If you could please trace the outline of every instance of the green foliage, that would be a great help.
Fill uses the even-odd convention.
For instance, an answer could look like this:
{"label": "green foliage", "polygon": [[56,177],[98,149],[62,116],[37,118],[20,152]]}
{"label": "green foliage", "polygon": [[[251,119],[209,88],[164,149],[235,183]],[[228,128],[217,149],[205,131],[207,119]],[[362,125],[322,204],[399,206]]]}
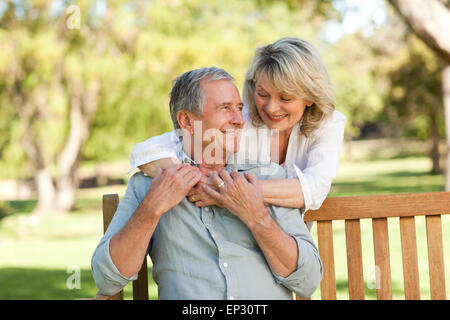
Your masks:
{"label": "green foliage", "polygon": [[443,68],[443,64],[436,56],[422,41],[418,40],[414,35],[408,37],[407,46],[403,50],[399,52],[396,58],[396,62],[388,72],[388,76],[390,80],[390,88],[386,95],[386,112],[383,113],[385,119],[392,124],[401,124],[401,133],[408,136],[415,137],[425,140],[430,137],[430,131],[432,126],[436,126],[441,137],[445,137],[444,112],[442,97],[441,72]]}
{"label": "green foliage", "polygon": [[[0,20],[0,177],[32,176],[34,164],[29,161],[22,142],[27,131],[37,141],[46,159],[54,162],[64,146],[69,132],[70,105],[78,83],[83,92],[95,81],[101,83],[96,112],[90,124],[89,136],[82,149],[82,160],[97,161],[110,161],[127,158],[135,143],[169,130],[172,126],[168,106],[168,96],[173,78],[190,69],[213,65],[225,68],[235,77],[238,88],[242,87],[243,77],[256,48],[285,36],[294,36],[307,39],[317,46],[327,65],[339,110],[347,116],[346,136],[357,138],[365,124],[380,121],[406,129],[399,133],[427,138],[429,121],[423,111],[434,109],[439,119],[441,106],[435,99],[439,94],[439,67],[433,55],[419,46],[410,56],[403,41],[405,32],[393,15],[389,14],[387,23],[370,37],[357,34],[344,36],[338,43],[331,45],[320,41],[320,33],[324,20],[340,18],[330,1],[286,1],[270,0],[220,1],[184,0],[127,2],[129,1],[77,1],[80,11],[80,29],[69,29],[66,25],[71,16],[65,11],[72,1],[61,1],[60,9],[50,14],[52,1],[24,2],[9,3]],[[18,117],[21,110],[33,114],[30,126]],[[19,90],[31,106],[14,98],[14,90]],[[17,17],[14,8],[21,5],[25,11],[23,17]],[[106,4],[106,11],[98,11],[98,3]],[[427,95],[434,98],[418,101]],[[439,129],[442,135],[443,127],[440,119]],[[408,120],[403,123],[404,114],[408,114]],[[400,100],[397,95],[403,92]]]}

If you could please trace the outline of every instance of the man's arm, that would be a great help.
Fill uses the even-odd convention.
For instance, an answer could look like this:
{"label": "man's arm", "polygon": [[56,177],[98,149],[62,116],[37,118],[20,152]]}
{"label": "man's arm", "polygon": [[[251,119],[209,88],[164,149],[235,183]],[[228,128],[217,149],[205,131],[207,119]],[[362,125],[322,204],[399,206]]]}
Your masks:
{"label": "man's arm", "polygon": [[286,277],[297,269],[298,251],[296,241],[290,236],[283,231],[273,219],[267,210],[262,197],[261,184],[254,175],[248,175],[244,172],[245,178],[235,171],[230,174],[224,170],[222,170],[219,177],[215,171],[212,174],[213,181],[218,185],[222,181],[226,184],[216,193],[211,187],[207,186],[204,190],[244,222],[250,230],[261,248],[270,267],[273,272],[282,276]]}
{"label": "man's arm", "polygon": [[105,235],[94,253],[92,260],[92,268],[94,279],[102,294],[110,295],[114,294],[137,274],[140,269],[150,241],[160,217],[181,201],[190,189],[194,185],[200,180],[201,174],[197,167],[181,164],[164,171],[160,170],[152,182],[142,201],[137,196],[134,184],[128,187],[126,194]]}
{"label": "man's arm", "polygon": [[198,168],[184,164],[180,164],[164,171],[159,170],[150,187],[145,197],[132,217],[124,228],[111,238],[110,245],[110,249],[111,259],[118,269],[125,277],[129,277],[137,273],[140,269],[147,250],[148,245],[152,235],[161,216],[175,206],[185,197],[188,192],[201,178],[201,174]]}
{"label": "man's arm", "polygon": [[[224,181],[224,185],[218,193],[208,186],[204,186],[205,191],[243,221],[251,231],[263,253],[269,266],[277,281],[303,297],[308,297],[313,293],[320,283],[322,275],[322,264],[316,247],[298,209],[279,207],[275,210],[271,206],[266,208],[262,197],[261,185],[255,175],[244,173],[244,177],[235,171],[229,174],[223,169],[219,175],[214,177],[216,185]],[[270,214],[268,208],[273,212]]]}

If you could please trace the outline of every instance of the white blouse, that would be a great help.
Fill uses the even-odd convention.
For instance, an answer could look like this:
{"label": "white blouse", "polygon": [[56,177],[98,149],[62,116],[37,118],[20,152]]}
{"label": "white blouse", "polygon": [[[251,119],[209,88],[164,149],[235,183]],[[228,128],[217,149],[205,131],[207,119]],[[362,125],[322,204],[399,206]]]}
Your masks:
{"label": "white blouse", "polygon": [[[303,215],[307,210],[316,210],[321,206],[331,188],[332,179],[336,177],[339,160],[343,142],[346,117],[336,109],[332,115],[307,137],[299,134],[299,123],[295,125],[290,135],[285,161],[282,165],[287,172],[288,178],[299,178],[304,198],[305,206],[301,211]],[[163,158],[177,158],[177,153],[181,144],[174,130],[173,131],[156,136],[135,145],[130,156],[131,171],[143,164]],[[246,121],[242,133],[240,148],[235,157],[235,161],[244,161],[257,160],[263,163],[270,162],[270,130],[264,125],[259,128],[255,128],[250,121]],[[244,108],[244,117],[248,118],[248,112]]]}

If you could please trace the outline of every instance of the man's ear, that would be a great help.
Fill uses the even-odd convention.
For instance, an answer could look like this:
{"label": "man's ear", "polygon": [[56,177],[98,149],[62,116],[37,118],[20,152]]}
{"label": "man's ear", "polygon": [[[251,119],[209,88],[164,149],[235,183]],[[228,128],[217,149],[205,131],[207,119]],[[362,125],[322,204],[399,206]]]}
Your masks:
{"label": "man's ear", "polygon": [[177,112],[177,120],[180,127],[182,129],[186,130],[191,135],[193,135],[194,131],[194,115],[188,111],[182,110],[181,110]]}

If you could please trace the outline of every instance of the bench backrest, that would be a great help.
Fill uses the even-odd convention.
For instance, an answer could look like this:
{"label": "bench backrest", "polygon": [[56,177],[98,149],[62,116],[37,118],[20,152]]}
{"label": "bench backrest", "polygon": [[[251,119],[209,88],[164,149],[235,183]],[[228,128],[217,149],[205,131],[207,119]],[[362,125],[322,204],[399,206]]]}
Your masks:
{"label": "bench backrest", "polygon": [[[144,258],[143,264],[138,274],[138,279],[133,282],[133,300],[149,300],[148,287],[148,279],[147,262],[147,258]],[[107,194],[103,196],[102,202],[103,212],[103,223],[104,231],[105,233],[116,211],[119,203],[119,198],[117,194]],[[110,299],[116,300],[120,300],[124,299],[123,290],[117,294]]]}
{"label": "bench backrest", "polygon": [[322,299],[336,299],[336,289],[332,221],[339,220],[345,220],[345,230],[347,257],[349,299],[364,299],[364,287],[362,255],[360,219],[372,219],[375,266],[376,266],[377,300],[392,299],[392,290],[388,228],[387,218],[398,217],[400,221],[400,229],[405,299],[420,299],[419,274],[416,239],[415,216],[425,216],[426,226],[431,299],[446,299],[445,278],[441,216],[450,213],[450,192],[432,192],[426,193],[361,196],[327,198],[319,210],[306,212],[304,221],[317,221],[317,230],[319,251],[324,267],[324,275],[321,284],[321,291]]}
{"label": "bench backrest", "polygon": [[[349,299],[364,299],[364,285],[360,219],[372,219],[375,264],[377,268],[376,276],[377,288],[377,300],[392,299],[392,290],[388,227],[387,218],[398,217],[400,221],[400,227],[405,295],[405,299],[420,299],[419,274],[417,252],[415,224],[414,216],[425,216],[426,222],[431,299],[446,299],[445,278],[441,216],[450,213],[450,192],[434,192],[430,193],[339,197],[327,198],[319,210],[309,211],[305,214],[304,221],[317,221],[318,246],[324,269],[324,273],[321,285],[321,296],[322,300],[336,299],[336,285],[333,240],[333,232],[332,221],[339,220],[345,220],[345,229],[348,273]],[[133,281],[133,300],[148,300],[147,260],[145,258],[137,280]],[[103,219],[105,232],[113,217],[119,202],[118,194],[103,195]],[[114,297],[123,300],[123,291]]]}

